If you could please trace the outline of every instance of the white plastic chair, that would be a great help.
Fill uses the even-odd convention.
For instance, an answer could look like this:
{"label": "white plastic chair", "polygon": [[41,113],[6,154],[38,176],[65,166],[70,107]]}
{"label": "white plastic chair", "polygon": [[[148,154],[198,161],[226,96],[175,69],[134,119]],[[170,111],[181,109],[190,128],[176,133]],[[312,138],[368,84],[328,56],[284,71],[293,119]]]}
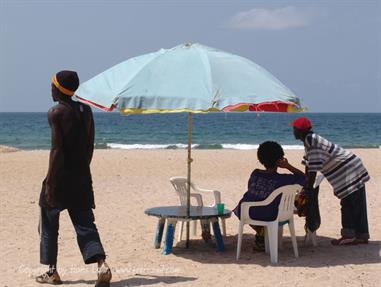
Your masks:
{"label": "white plastic chair", "polygon": [[[204,206],[202,195],[201,193],[206,193],[213,194],[214,199],[214,203],[209,206],[214,207],[218,204],[216,203],[221,203],[221,194],[219,191],[215,190],[204,189],[199,187],[192,182],[191,183],[191,190],[190,197],[195,198],[197,202],[197,206]],[[180,204],[183,206],[187,206],[187,178],[183,177],[171,177],[170,180],[175,190],[178,195],[180,200]],[[181,221],[178,237],[178,241],[181,241],[184,224],[185,221]],[[226,228],[225,219],[221,219],[222,231],[223,235],[226,236]],[[193,234],[196,235],[197,231],[197,221],[193,221]]]}
{"label": "white plastic chair", "polygon": [[[239,259],[241,250],[243,229],[245,224],[247,224],[265,227],[265,245],[266,253],[270,252],[271,262],[274,264],[278,262],[278,249],[279,223],[285,223],[289,225],[293,248],[295,257],[298,257],[298,251],[293,218],[294,212],[294,201],[297,191],[301,189],[301,186],[297,185],[288,185],[279,188],[272,192],[265,200],[258,202],[245,202],[241,203],[241,212],[238,233],[237,252],[236,259]],[[279,194],[282,194],[278,209],[278,213],[277,218],[273,221],[263,221],[250,219],[249,212],[250,207],[263,206],[269,205]]]}

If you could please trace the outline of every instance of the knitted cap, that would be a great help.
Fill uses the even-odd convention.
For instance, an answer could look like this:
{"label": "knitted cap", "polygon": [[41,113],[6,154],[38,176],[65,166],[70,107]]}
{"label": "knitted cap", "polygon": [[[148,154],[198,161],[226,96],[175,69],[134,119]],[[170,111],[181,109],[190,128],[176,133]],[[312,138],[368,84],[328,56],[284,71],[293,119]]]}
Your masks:
{"label": "knitted cap", "polygon": [[79,85],[79,79],[77,73],[73,71],[68,71],[64,70],[59,72],[54,76],[53,77],[52,82],[56,87],[59,90],[64,94],[70,96],[72,96],[77,89]]}

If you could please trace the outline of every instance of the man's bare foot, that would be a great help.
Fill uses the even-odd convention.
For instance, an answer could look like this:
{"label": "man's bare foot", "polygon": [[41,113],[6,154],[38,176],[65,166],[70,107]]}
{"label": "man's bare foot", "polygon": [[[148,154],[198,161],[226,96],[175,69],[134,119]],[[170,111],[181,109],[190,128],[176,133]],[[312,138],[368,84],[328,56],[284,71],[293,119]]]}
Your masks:
{"label": "man's bare foot", "polygon": [[257,243],[259,242],[254,241],[253,247],[253,251],[260,252],[265,252],[265,245],[263,244]]}
{"label": "man's bare foot", "polygon": [[367,239],[360,239],[356,238],[355,242],[357,243],[355,244],[368,244],[369,242],[369,240]]}
{"label": "man's bare foot", "polygon": [[356,245],[358,244],[355,237],[346,237],[342,236],[341,238],[337,239],[335,239],[331,240],[331,244],[335,246],[341,246]]}
{"label": "man's bare foot", "polygon": [[106,262],[103,262],[101,266],[98,269],[98,279],[95,285],[95,287],[109,287],[112,276],[111,270],[110,269]]}
{"label": "man's bare foot", "polygon": [[211,236],[210,231],[207,231],[203,230],[202,233],[202,237],[203,239],[206,243],[210,241],[211,240]]}

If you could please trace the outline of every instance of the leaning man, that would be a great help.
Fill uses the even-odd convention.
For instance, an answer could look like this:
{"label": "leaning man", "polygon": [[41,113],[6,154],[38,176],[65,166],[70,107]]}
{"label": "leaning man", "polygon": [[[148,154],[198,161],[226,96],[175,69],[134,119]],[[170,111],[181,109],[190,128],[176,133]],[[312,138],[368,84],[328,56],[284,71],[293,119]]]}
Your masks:
{"label": "leaning man", "polygon": [[57,104],[48,111],[48,119],[51,130],[51,146],[48,173],[43,182],[39,203],[41,211],[40,224],[40,262],[49,266],[49,270],[35,279],[40,283],[57,284],[62,284],[57,268],[58,231],[59,227],[59,218],[61,211],[67,209],[77,235],[77,241],[84,260],[85,264],[98,263],[98,278],[95,286],[109,286],[112,275],[109,266],[104,262],[106,258],[94,220],[92,208],[95,208],[90,165],[92,159],[94,144],[94,125],[92,112],[89,106],[76,102],[71,99],[79,85],[79,80],[76,72],[70,71],[61,71],[52,77],[52,98]]}
{"label": "leaning man", "polygon": [[335,196],[341,200],[341,219],[342,223],[341,238],[332,240],[332,245],[346,245],[367,244],[369,237],[365,188],[365,184],[369,179],[369,175],[360,158],[359,158],[351,152],[331,142],[312,131],[312,125],[309,119],[305,117],[299,117],[292,122],[293,130],[295,138],[301,140],[304,144],[305,150],[304,163],[306,166],[307,181],[306,188],[311,189],[315,180],[316,174],[319,171],[325,176],[333,188]]}

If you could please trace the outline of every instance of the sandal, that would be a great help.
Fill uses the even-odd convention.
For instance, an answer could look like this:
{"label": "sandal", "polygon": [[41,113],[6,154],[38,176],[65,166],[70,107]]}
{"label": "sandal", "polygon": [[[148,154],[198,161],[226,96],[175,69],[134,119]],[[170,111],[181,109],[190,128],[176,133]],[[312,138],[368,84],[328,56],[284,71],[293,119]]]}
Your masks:
{"label": "sandal", "polygon": [[355,237],[342,237],[338,239],[335,239],[331,240],[331,244],[335,246],[344,246],[353,245],[357,245],[358,243]]}
{"label": "sandal", "polygon": [[112,276],[111,270],[110,270],[109,266],[105,263],[104,262],[98,270],[98,279],[96,282],[95,287],[109,287]]}
{"label": "sandal", "polygon": [[59,285],[63,283],[62,282],[58,273],[56,272],[50,275],[49,274],[48,272],[45,273],[37,277],[36,278],[36,282],[43,284]]}

